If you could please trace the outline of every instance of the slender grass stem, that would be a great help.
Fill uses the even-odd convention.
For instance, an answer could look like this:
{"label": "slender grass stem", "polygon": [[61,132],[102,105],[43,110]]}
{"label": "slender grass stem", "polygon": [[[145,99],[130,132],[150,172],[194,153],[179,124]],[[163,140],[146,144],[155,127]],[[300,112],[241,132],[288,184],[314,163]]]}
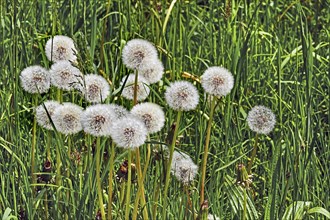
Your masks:
{"label": "slender grass stem", "polygon": [[135,70],[135,76],[134,87],[133,102],[133,106],[137,104],[137,94],[138,90],[137,92],[138,88],[138,72],[139,71]]}
{"label": "slender grass stem", "polygon": [[[70,179],[70,163],[71,147],[71,138],[72,137],[68,136],[67,143],[68,143],[67,156],[67,163],[66,172],[67,170],[66,175],[68,184],[68,188],[66,194],[66,198],[68,203],[70,200],[70,183],[69,185]],[[67,212],[65,216],[66,218],[67,220],[68,218],[68,214]]]}
{"label": "slender grass stem", "polygon": [[200,187],[200,205],[202,205],[204,201],[205,181],[206,174],[207,160],[209,146],[210,140],[211,131],[213,119],[216,103],[216,97],[213,97],[211,104],[210,116],[209,117],[206,135],[206,137],[204,151],[203,155],[202,164],[201,184]]}
{"label": "slender grass stem", "polygon": [[165,220],[166,218],[167,197],[167,195],[169,186],[170,178],[171,165],[173,157],[174,147],[175,149],[176,140],[178,133],[178,128],[180,123],[182,112],[183,111],[178,111],[177,117],[176,120],[175,128],[171,145],[169,150],[170,150],[169,160],[168,161],[166,173],[165,184],[163,200],[162,215],[162,219]]}
{"label": "slender grass stem", "polygon": [[128,149],[128,171],[127,184],[126,195],[125,216],[125,220],[129,220],[130,203],[131,197],[130,193],[131,189],[131,179],[132,175],[131,170],[131,151],[132,150]]}
{"label": "slender grass stem", "polygon": [[97,190],[98,194],[99,206],[101,213],[102,219],[105,219],[105,212],[103,202],[103,196],[101,183],[100,172],[100,153],[101,149],[100,142],[100,137],[97,137],[96,148],[96,172]]}
{"label": "slender grass stem", "polygon": [[114,164],[115,150],[115,146],[114,142],[112,142],[110,152],[111,152],[110,156],[109,169],[109,184],[108,201],[108,220],[112,220],[112,208],[113,194],[112,196],[113,188],[113,176]]}
{"label": "slender grass stem", "polygon": [[251,158],[248,165],[247,169],[247,173],[250,174],[251,174],[251,171],[253,163],[255,157],[257,152],[258,138],[258,133],[256,133],[254,146]]}

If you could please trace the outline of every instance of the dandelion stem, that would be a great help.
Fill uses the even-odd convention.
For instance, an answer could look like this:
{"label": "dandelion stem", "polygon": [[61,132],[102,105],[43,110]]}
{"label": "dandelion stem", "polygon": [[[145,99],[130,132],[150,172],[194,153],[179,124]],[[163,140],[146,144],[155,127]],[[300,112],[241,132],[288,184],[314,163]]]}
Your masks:
{"label": "dandelion stem", "polygon": [[135,199],[134,208],[132,218],[134,220],[137,218],[137,213],[139,201],[141,200],[141,205],[143,208],[143,219],[148,219],[148,215],[146,207],[145,195],[144,188],[144,182],[143,175],[140,162],[140,155],[139,148],[137,148],[136,151],[136,165],[138,177],[138,191],[137,195]]}
{"label": "dandelion stem", "polygon": [[[61,164],[62,166],[61,161],[59,143],[60,145],[59,141],[56,145],[56,185],[59,186],[61,185]],[[61,134],[59,134],[58,135],[61,139]]]}
{"label": "dandelion stem", "polygon": [[137,97],[138,83],[138,72],[139,71],[135,70],[135,76],[134,87],[133,106],[137,104]]}
{"label": "dandelion stem", "polygon": [[[69,181],[70,183],[70,163],[71,147],[71,140],[70,136],[68,136],[68,140],[67,141],[68,145],[67,156],[67,168],[66,166],[67,171],[66,175],[68,184],[68,189],[66,193],[67,201],[69,204],[70,196],[70,189],[69,191],[70,186]],[[66,219],[68,219],[68,214],[65,215]]]}
{"label": "dandelion stem", "polygon": [[101,184],[100,171],[100,153],[101,149],[100,144],[100,137],[97,137],[96,148],[96,172],[97,190],[98,194],[99,206],[101,213],[102,219],[105,219],[105,212],[103,204],[103,197]]}
{"label": "dandelion stem", "polygon": [[[35,172],[35,159],[36,141],[36,135],[37,125],[36,116],[34,116],[33,123],[32,133],[31,154],[31,178],[32,184],[35,184],[36,182],[36,175],[34,174]],[[33,96],[33,105],[34,107],[37,106],[37,102],[38,102],[37,96]]]}
{"label": "dandelion stem", "polygon": [[129,217],[130,203],[130,199],[131,183],[131,151],[132,150],[128,149],[128,173],[127,182],[126,199],[125,216],[125,220],[129,220],[130,219]]}
{"label": "dandelion stem", "polygon": [[113,177],[114,162],[115,150],[115,145],[113,141],[111,145],[111,151],[110,149],[111,154],[110,156],[110,160],[109,165],[110,163],[109,170],[109,184],[108,201],[108,220],[112,220],[112,199],[113,183],[112,185]]}
{"label": "dandelion stem", "polygon": [[51,145],[52,137],[51,132],[53,131],[47,130],[47,141],[46,152],[46,156],[48,161],[51,161],[51,151],[50,147]]}
{"label": "dandelion stem", "polygon": [[256,155],[258,142],[258,133],[256,133],[254,146],[251,158],[248,165],[247,170],[248,174],[251,174],[251,171],[254,159]]}
{"label": "dandelion stem", "polygon": [[178,111],[175,127],[175,128],[171,145],[169,150],[170,150],[169,160],[168,161],[166,173],[165,183],[164,194],[163,202],[162,219],[165,220],[166,218],[166,212],[167,200],[167,196],[170,179],[171,163],[172,163],[174,148],[175,148],[176,140],[178,132],[178,128],[179,126],[182,113],[182,111]]}
{"label": "dandelion stem", "polygon": [[206,173],[207,159],[209,146],[210,140],[211,130],[213,119],[216,101],[217,97],[213,97],[211,104],[211,109],[209,118],[208,123],[206,137],[204,150],[202,162],[202,168],[201,166],[202,172],[201,176],[200,195],[200,204],[201,206],[204,202],[205,183]]}

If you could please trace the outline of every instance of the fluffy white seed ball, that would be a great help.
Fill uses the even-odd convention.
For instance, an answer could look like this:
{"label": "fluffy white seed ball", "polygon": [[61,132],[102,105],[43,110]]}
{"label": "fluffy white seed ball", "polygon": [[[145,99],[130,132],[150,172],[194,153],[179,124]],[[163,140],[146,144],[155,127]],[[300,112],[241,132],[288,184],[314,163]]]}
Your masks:
{"label": "fluffy white seed ball", "polygon": [[234,85],[234,79],[232,74],[226,69],[222,67],[219,67],[215,66],[213,67],[209,67],[204,73],[201,77],[201,82],[203,89],[204,87],[205,92],[218,97],[224,96],[230,93]]}
{"label": "fluffy white seed ball", "polygon": [[165,115],[162,109],[159,105],[152,103],[142,103],[134,106],[131,111],[131,114],[137,117],[143,121],[147,129],[149,134],[151,134],[159,131],[163,128],[165,121]]}
{"label": "fluffy white seed ball", "polygon": [[276,121],[276,118],[273,112],[268,108],[264,106],[260,105],[252,108],[249,112],[247,118],[248,125],[252,131],[254,131],[260,134],[266,134],[270,133],[273,129],[275,125]]}
{"label": "fluffy white seed ball", "polygon": [[40,93],[47,93],[50,87],[50,78],[48,70],[40,66],[36,65],[35,66],[31,66],[26,68],[21,71],[20,78],[21,84],[24,90],[28,92],[33,94]]}
{"label": "fluffy white seed ball", "polygon": [[172,83],[171,83],[167,89],[166,88],[165,97],[166,101],[171,108],[178,111],[187,111],[195,109],[197,107],[199,100],[199,96],[198,92],[196,88],[192,83],[185,81],[177,81]]}
{"label": "fluffy white seed ball", "polygon": [[80,85],[76,87],[79,90],[83,93],[85,98],[88,102],[95,103],[100,103],[104,101],[110,94],[110,87],[106,79],[99,75],[93,74],[89,74],[84,76],[84,85]]}
{"label": "fluffy white seed ball", "polygon": [[139,72],[139,75],[144,77],[150,84],[156,83],[160,81],[164,73],[164,67],[162,63],[159,59],[154,59],[150,61],[149,60],[148,64],[139,69],[138,74]]}
{"label": "fluffy white seed ball", "polygon": [[[36,114],[36,116],[37,122],[40,126],[49,130],[53,130],[53,125],[52,127],[51,121],[53,121],[53,117],[55,109],[59,107],[61,105],[60,103],[56,101],[50,100],[51,101],[46,101],[42,104],[37,107],[35,112]],[[48,111],[48,115],[47,113]]]}
{"label": "fluffy white seed ball", "polygon": [[55,109],[53,117],[53,121],[56,129],[61,133],[68,135],[77,133],[82,130],[81,120],[81,116],[83,112],[82,108],[79,106],[75,104],[71,103],[63,103],[62,105]]}
{"label": "fluffy white seed ball", "polygon": [[[142,76],[138,76],[137,93],[137,99],[138,101],[142,101],[146,99],[148,96],[150,92],[148,81],[143,77]],[[127,99],[132,100],[133,100],[134,96],[134,88],[135,78],[135,74],[131,74],[129,75],[124,88],[122,92],[122,96]],[[124,76],[121,82],[121,86],[123,86],[127,77],[128,76]]]}
{"label": "fluffy white seed ball", "polygon": [[174,151],[173,153],[173,157],[171,165],[171,171],[178,180],[184,184],[187,185],[194,180],[198,172],[198,167],[192,160],[188,155],[180,152]]}
{"label": "fluffy white seed ball", "polygon": [[73,89],[78,85],[82,85],[83,81],[83,76],[79,69],[75,67],[68,61],[63,60],[53,64],[50,70],[51,84],[56,87],[66,91],[69,91]]}
{"label": "fluffy white seed ball", "polygon": [[77,53],[73,40],[69,37],[60,35],[57,35],[47,41],[45,48],[45,52],[47,57],[50,61],[57,62],[62,60],[66,60],[70,61],[75,62],[77,58],[75,54]]}

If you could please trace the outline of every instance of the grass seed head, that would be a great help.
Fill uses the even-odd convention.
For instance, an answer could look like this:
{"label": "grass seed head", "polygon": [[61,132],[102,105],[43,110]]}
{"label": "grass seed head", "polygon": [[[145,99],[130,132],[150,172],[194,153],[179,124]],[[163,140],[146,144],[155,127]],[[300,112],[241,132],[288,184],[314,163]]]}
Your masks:
{"label": "grass seed head", "polygon": [[209,67],[204,73],[201,77],[201,82],[203,89],[204,87],[205,92],[218,97],[224,96],[228,94],[232,89],[234,85],[234,79],[232,74],[226,69],[222,67],[219,67],[215,66],[213,67]]}
{"label": "grass seed head", "polygon": [[124,47],[122,52],[122,56],[123,62],[128,68],[133,69],[138,69],[143,68],[148,64],[150,60],[157,59],[158,54],[156,48],[149,42],[145,40],[141,39],[131,39],[133,40],[128,41],[126,45]]}
{"label": "grass seed head", "polygon": [[53,117],[53,121],[56,129],[60,132],[67,135],[77,133],[82,130],[81,120],[81,116],[83,112],[82,108],[79,106],[75,104],[71,103],[62,103],[64,104],[55,109]]}
{"label": "grass seed head", "polygon": [[275,125],[276,121],[276,118],[273,112],[268,108],[264,106],[260,105],[252,108],[249,112],[247,118],[248,125],[252,131],[256,132],[260,134],[266,134],[270,133],[273,129]]}
{"label": "grass seed head", "polygon": [[163,128],[165,121],[165,115],[162,109],[159,105],[152,103],[142,103],[137,105],[136,105],[132,108],[131,113],[143,121],[147,129],[149,134],[154,133],[159,131]]}
{"label": "grass seed head", "polygon": [[50,78],[49,71],[42,67],[37,65],[34,66],[31,66],[26,68],[21,71],[20,78],[21,84],[24,90],[32,94],[41,93],[47,93],[50,87]]}
{"label": "grass seed head", "polygon": [[82,80],[83,76],[79,69],[71,65],[72,64],[68,61],[63,60],[53,64],[50,70],[51,84],[56,87],[66,91],[69,91],[75,88],[75,85],[81,85],[83,84]]}
{"label": "grass seed head", "polygon": [[[39,105],[36,109],[36,119],[38,124],[42,127],[49,130],[53,130],[53,128],[50,119],[52,120],[53,120],[53,117],[55,109],[59,107],[61,105],[59,102],[52,100],[48,101],[45,101],[44,104]],[[47,108],[47,112],[46,110]],[[47,115],[49,114],[49,116]],[[48,117],[50,116],[50,118]],[[47,113],[48,111],[48,114]]]}
{"label": "grass seed head", "polygon": [[198,92],[196,88],[192,83],[185,81],[175,81],[177,82],[172,82],[166,90],[165,95],[165,97],[166,101],[171,108],[178,111],[187,111],[195,109],[197,107],[199,100],[199,96]]}
{"label": "grass seed head", "polygon": [[45,48],[45,52],[47,57],[50,61],[57,62],[62,60],[66,60],[70,61],[75,62],[77,59],[76,55],[77,51],[74,44],[73,40],[69,37],[60,35],[57,35],[47,41]]}
{"label": "grass seed head", "polygon": [[81,118],[81,122],[84,130],[85,132],[94,136],[108,136],[110,135],[110,131],[111,123],[115,120],[117,119],[116,114],[109,108],[105,105],[101,104],[96,104],[98,105],[94,105],[87,107],[83,114]]}
{"label": "grass seed head", "polygon": [[128,116],[119,120],[116,120],[112,125],[110,129],[110,134],[112,139],[117,145],[118,146],[124,148],[136,148],[140,146],[145,142],[147,135],[147,130],[143,122],[137,118],[132,116]]}
{"label": "grass seed head", "polygon": [[[148,86],[149,84],[147,80],[144,77],[140,76],[138,77],[137,92],[137,99],[138,101],[142,101],[146,99],[148,96],[150,92],[150,90]],[[124,88],[122,92],[122,96],[127,99],[129,100],[133,100],[134,96],[134,88],[135,78],[135,74],[131,74],[129,75]],[[123,85],[127,77],[128,76],[124,76],[122,80],[121,85]]]}

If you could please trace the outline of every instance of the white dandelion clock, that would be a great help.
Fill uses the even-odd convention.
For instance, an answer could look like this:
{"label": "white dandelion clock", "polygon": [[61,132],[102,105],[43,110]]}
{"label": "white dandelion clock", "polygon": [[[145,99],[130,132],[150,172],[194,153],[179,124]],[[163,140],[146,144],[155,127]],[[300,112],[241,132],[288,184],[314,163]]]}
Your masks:
{"label": "white dandelion clock", "polygon": [[85,76],[84,81],[84,86],[77,89],[81,90],[85,97],[85,98],[88,102],[95,103],[100,103],[104,101],[110,94],[110,87],[106,79],[99,75],[93,74],[89,74]]}
{"label": "white dandelion clock", "polygon": [[187,154],[181,153],[174,151],[173,154],[173,159],[171,165],[171,171],[177,179],[179,181],[186,185],[190,184],[195,178],[198,172],[198,167]]}
{"label": "white dandelion clock", "polygon": [[62,133],[68,135],[77,133],[82,130],[81,120],[81,116],[83,112],[82,108],[79,106],[75,104],[71,103],[63,103],[62,105],[55,109],[54,113],[53,118],[52,117],[56,130]]}
{"label": "white dandelion clock", "polygon": [[207,220],[220,220],[220,218],[215,215],[209,213],[207,217]]}
{"label": "white dandelion clock", "polygon": [[50,70],[51,84],[56,87],[66,91],[69,91],[73,89],[78,85],[82,85],[83,81],[82,83],[83,76],[79,69],[73,66],[72,65],[69,61],[60,61],[52,65]]}
{"label": "white dandelion clock", "polygon": [[[126,83],[123,89],[122,94],[123,97],[130,100],[133,100],[134,96],[134,88],[135,78],[135,74],[131,74],[127,77],[128,76],[123,77],[121,84],[123,86],[126,80],[126,82]],[[138,76],[137,93],[137,99],[138,101],[142,101],[146,99],[148,96],[150,92],[148,81],[143,77],[142,76]],[[127,78],[127,82],[126,79],[126,77]]]}
{"label": "white dandelion clock", "polygon": [[156,83],[160,81],[164,73],[164,67],[162,63],[159,59],[153,59],[148,62],[148,65],[146,65],[139,69],[138,72],[139,75],[144,77],[150,84]]}
{"label": "white dandelion clock", "polygon": [[158,54],[156,48],[149,42],[145,40],[139,39],[134,39],[127,42],[123,49],[122,54],[123,63],[129,68],[132,69],[139,69],[144,67],[149,64],[147,62],[153,59],[157,59]]}
{"label": "white dandelion clock", "polygon": [[83,113],[81,120],[82,125],[85,132],[94,136],[106,136],[110,135],[110,130],[111,124],[115,119],[116,121],[116,114],[109,108],[104,104],[99,104],[91,106],[90,106],[86,108],[86,109]]}
{"label": "white dandelion clock", "polygon": [[135,117],[129,116],[116,121],[112,124],[112,125],[110,129],[110,133],[112,140],[116,143],[118,147],[120,147],[128,149],[133,149],[138,147],[142,145],[146,140],[147,134],[147,130],[143,122]]}
{"label": "white dandelion clock", "polygon": [[130,114],[127,109],[122,106],[115,104],[105,104],[106,108],[110,108],[108,109],[113,112],[115,115],[115,119],[120,119],[129,115]]}
{"label": "white dandelion clock", "polygon": [[40,93],[47,93],[50,87],[50,78],[48,70],[40,66],[36,65],[35,66],[31,66],[26,68],[21,71],[20,78],[21,84],[24,90],[28,92],[33,94]]}
{"label": "white dandelion clock", "polygon": [[205,92],[218,97],[224,96],[230,93],[234,85],[234,79],[232,74],[226,69],[222,67],[219,67],[215,66],[213,67],[209,67],[204,73],[201,77],[201,84],[205,91]]}
{"label": "white dandelion clock", "polygon": [[142,103],[134,106],[131,111],[131,114],[137,117],[143,121],[147,129],[149,134],[151,134],[159,131],[163,128],[165,121],[165,115],[162,109],[159,105],[152,103]]}
{"label": "white dandelion clock", "polygon": [[172,83],[171,83],[167,89],[166,88],[165,97],[166,101],[171,108],[178,111],[187,111],[195,109],[197,107],[199,100],[199,96],[198,92],[196,88],[192,83],[185,81],[177,81]]}
{"label": "white dandelion clock", "polygon": [[260,105],[252,108],[249,112],[247,118],[248,125],[252,131],[256,132],[260,134],[266,134],[270,133],[273,129],[275,125],[276,121],[276,118],[273,112],[268,108],[264,106]]}
{"label": "white dandelion clock", "polygon": [[62,60],[66,60],[70,61],[75,62],[77,58],[76,55],[77,51],[75,48],[74,42],[70,37],[59,35],[57,35],[47,41],[45,48],[45,52],[47,57],[50,61],[57,62]]}
{"label": "white dandelion clock", "polygon": [[56,101],[50,100],[51,101],[46,101],[42,104],[37,107],[35,111],[36,117],[37,122],[40,126],[49,130],[53,130],[53,127],[51,122],[54,114],[55,109],[59,107],[61,105],[60,103]]}

